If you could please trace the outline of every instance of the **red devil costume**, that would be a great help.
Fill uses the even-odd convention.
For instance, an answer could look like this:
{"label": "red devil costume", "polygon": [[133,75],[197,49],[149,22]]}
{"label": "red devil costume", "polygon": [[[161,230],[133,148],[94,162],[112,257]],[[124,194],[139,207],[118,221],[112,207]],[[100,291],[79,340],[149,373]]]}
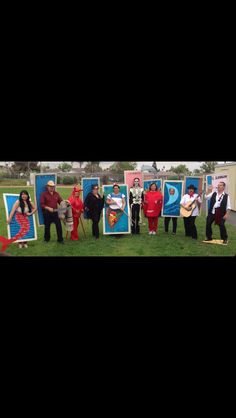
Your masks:
{"label": "red devil costume", "polygon": [[158,226],[158,218],[161,212],[163,202],[163,198],[162,194],[158,191],[149,191],[145,194],[144,207],[144,213],[145,215],[148,219],[149,225],[149,229],[150,233],[156,233]]}
{"label": "red devil costume", "polygon": [[71,240],[75,240],[75,241],[79,239],[78,230],[79,222],[81,214],[82,213],[84,212],[84,208],[83,203],[79,196],[75,196],[76,192],[80,193],[81,191],[81,189],[76,186],[75,186],[71,195],[68,200],[71,204],[73,217],[74,227],[72,232],[71,233]]}

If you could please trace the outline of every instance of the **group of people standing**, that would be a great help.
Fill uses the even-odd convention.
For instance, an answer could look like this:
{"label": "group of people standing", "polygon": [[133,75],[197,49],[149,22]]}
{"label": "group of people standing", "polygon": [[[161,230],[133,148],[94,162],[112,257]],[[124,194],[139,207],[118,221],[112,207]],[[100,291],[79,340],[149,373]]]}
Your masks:
{"label": "group of people standing", "polygon": [[[144,214],[148,218],[149,230],[149,235],[156,235],[158,227],[158,218],[160,217],[163,203],[163,196],[157,187],[156,183],[151,184],[148,191],[144,192],[143,188],[140,186],[139,179],[135,178],[133,186],[130,190],[130,202],[132,217],[132,228],[131,230],[133,234],[140,234],[139,225],[141,209],[143,208]],[[210,201],[209,211],[206,223],[206,241],[212,241],[212,224],[214,223],[219,226],[221,239],[224,245],[228,243],[228,236],[225,223],[229,216],[231,210],[230,197],[225,191],[226,184],[224,182],[220,182],[214,192],[212,187],[210,187],[206,194],[205,198]],[[200,213],[202,202],[201,195],[196,193],[197,189],[193,184],[188,186],[188,192],[182,198],[179,206],[191,212],[190,216],[184,218],[185,237],[192,237],[192,239],[197,240],[198,238],[198,234],[196,224],[196,220]],[[175,235],[177,231],[178,217],[164,217],[164,224],[165,232],[168,233],[171,219],[172,221],[172,234]],[[196,204],[192,210],[191,205],[196,202]],[[171,189],[169,191],[171,195]]]}
{"label": "group of people standing", "polygon": [[[130,191],[130,203],[132,214],[132,234],[139,234],[139,215],[143,207],[145,217],[148,219],[149,235],[156,235],[158,227],[158,220],[161,214],[163,203],[163,196],[155,183],[150,184],[149,190],[145,192],[141,187],[138,178],[134,180],[134,183]],[[200,197],[196,195],[194,186],[190,185],[188,189],[188,193],[184,195],[181,200],[180,205],[185,208],[188,203],[197,199],[197,205],[190,217],[184,219],[185,232],[186,236],[192,236],[193,239],[197,239],[197,231],[195,223],[196,218],[200,213],[199,209],[202,202]],[[176,236],[177,228],[177,217],[165,217],[164,222],[165,232],[168,233],[170,221],[172,220],[173,230],[172,234]],[[172,188],[168,193],[172,194]]]}
{"label": "group of people standing", "polygon": [[[101,197],[99,193],[99,186],[96,184],[92,186],[92,191],[88,194],[84,203],[82,201],[80,197],[81,189],[77,186],[74,187],[72,193],[68,199],[72,209],[73,223],[73,229],[70,237],[72,241],[77,241],[79,238],[78,229],[80,222],[82,222],[81,216],[85,209],[89,217],[88,218],[92,220],[92,234],[97,240],[99,237],[99,223],[104,203],[104,198]],[[47,191],[43,192],[40,199],[40,204],[43,211],[45,228],[44,239],[45,243],[50,241],[50,227],[52,223],[55,223],[59,243],[64,244],[64,239],[63,239],[61,222],[58,213],[57,209],[63,199],[55,190],[55,186],[54,182],[50,181],[47,184]]]}
{"label": "group of people standing", "polygon": [[[140,184],[139,178],[135,178],[129,194],[129,203],[131,210],[131,230],[132,234],[140,234],[140,216],[142,208],[145,216],[148,219],[149,235],[156,235],[158,228],[158,220],[161,215],[163,203],[163,196],[155,183],[151,184],[148,191],[144,191]],[[68,199],[72,209],[73,219],[73,231],[71,231],[71,240],[75,241],[79,240],[78,229],[82,214],[85,210],[88,218],[92,220],[92,233],[96,240],[99,238],[99,224],[102,212],[105,202],[105,197],[99,194],[99,185],[93,184],[91,192],[87,195],[84,204],[80,197],[81,189],[76,185]],[[207,192],[206,199],[210,201],[209,211],[206,224],[206,236],[208,241],[212,241],[212,226],[213,222],[220,227],[221,240],[227,245],[228,239],[225,223],[228,218],[231,209],[229,196],[225,191],[225,182],[219,183],[216,192],[211,187]],[[53,222],[56,226],[57,238],[58,243],[64,244],[62,228],[61,222],[58,213],[58,207],[63,200],[59,193],[55,189],[55,182],[49,181],[46,187],[46,191],[41,194],[40,203],[43,212],[44,220],[44,240],[47,244],[51,239],[50,228]],[[184,218],[185,235],[197,241],[198,236],[196,224],[196,219],[199,215],[202,202],[201,196],[197,194],[194,185],[190,185],[186,194],[181,199],[180,206],[188,210],[189,203],[197,202],[189,217]],[[34,204],[30,201],[29,194],[25,189],[20,194],[19,198],[14,205],[8,218],[6,223],[10,224],[16,211],[20,212],[25,216],[32,216],[37,210]],[[118,212],[122,215],[125,209],[126,204],[125,197],[120,191],[120,185],[114,184],[112,193],[107,196],[106,203],[108,206],[107,215]],[[165,217],[164,222],[165,232],[168,233],[170,222],[172,218],[172,235],[176,234],[178,221],[177,217]],[[27,248],[27,241],[19,243],[20,248]]]}

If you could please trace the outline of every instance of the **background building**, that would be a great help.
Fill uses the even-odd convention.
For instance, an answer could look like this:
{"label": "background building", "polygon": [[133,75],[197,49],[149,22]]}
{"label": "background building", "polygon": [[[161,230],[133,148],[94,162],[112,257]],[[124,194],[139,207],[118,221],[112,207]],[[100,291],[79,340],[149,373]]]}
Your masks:
{"label": "background building", "polygon": [[215,169],[215,174],[219,173],[220,174],[227,174],[229,177],[229,192],[231,203],[232,210],[236,211],[236,163],[234,162],[235,163],[218,164]]}

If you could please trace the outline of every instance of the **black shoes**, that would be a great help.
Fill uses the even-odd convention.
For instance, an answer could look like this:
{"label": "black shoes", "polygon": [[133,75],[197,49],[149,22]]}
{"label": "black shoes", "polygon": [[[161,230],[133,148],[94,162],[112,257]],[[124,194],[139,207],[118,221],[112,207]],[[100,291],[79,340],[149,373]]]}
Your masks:
{"label": "black shoes", "polygon": [[228,240],[224,240],[223,243],[223,245],[228,245]]}
{"label": "black shoes", "polygon": [[205,239],[205,241],[212,241],[213,239],[212,238],[210,239],[206,238],[208,239]]}

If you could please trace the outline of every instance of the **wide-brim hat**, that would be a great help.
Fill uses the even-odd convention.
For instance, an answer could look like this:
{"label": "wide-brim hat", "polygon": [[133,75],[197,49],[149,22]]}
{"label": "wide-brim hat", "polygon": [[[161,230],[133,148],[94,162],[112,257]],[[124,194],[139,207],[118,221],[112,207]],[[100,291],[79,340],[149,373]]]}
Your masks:
{"label": "wide-brim hat", "polygon": [[198,189],[192,184],[190,184],[187,188],[188,190],[191,189],[196,191]]}
{"label": "wide-brim hat", "polygon": [[55,183],[52,181],[48,181],[47,186],[55,187]]}

